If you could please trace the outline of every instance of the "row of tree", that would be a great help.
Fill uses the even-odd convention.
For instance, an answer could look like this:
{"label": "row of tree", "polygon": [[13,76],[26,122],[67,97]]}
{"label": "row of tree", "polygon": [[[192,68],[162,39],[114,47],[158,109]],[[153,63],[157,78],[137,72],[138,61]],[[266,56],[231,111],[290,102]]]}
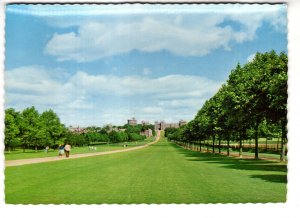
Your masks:
{"label": "row of tree", "polygon": [[285,153],[285,143],[287,139],[287,81],[288,59],[285,53],[276,54],[274,51],[263,53],[257,53],[254,59],[242,66],[239,63],[234,70],[232,70],[227,81],[212,98],[206,101],[193,120],[183,127],[176,130],[169,130],[168,134],[169,139],[188,142],[202,142],[206,140],[212,140],[213,152],[216,140],[223,140],[227,141],[228,153],[229,156],[229,142],[233,140],[239,142],[240,157],[242,154],[243,145],[242,141],[251,138],[255,139],[255,158],[258,159],[258,139],[263,129],[271,135],[279,132],[281,136],[281,160],[283,160]]}
{"label": "row of tree", "polygon": [[148,125],[140,125],[142,124],[135,125],[131,125],[125,124],[127,125],[115,127],[117,126],[110,127],[108,126],[102,128],[98,127],[89,127],[87,128],[88,132],[84,134],[86,137],[89,143],[98,142],[110,142],[115,143],[119,142],[134,141],[143,140],[147,137],[139,133],[143,132],[149,129],[154,130],[151,132],[155,134],[154,127],[155,126],[150,124]]}
{"label": "row of tree", "polygon": [[24,109],[22,112],[15,111],[13,108],[5,109],[5,150],[14,149],[12,148],[19,146],[23,147],[24,152],[25,148],[29,148],[33,147],[37,150],[41,146],[45,147],[46,146],[53,147],[64,142],[67,131],[65,127],[60,121],[59,117],[51,110],[45,111],[41,114],[33,107]]}
{"label": "row of tree", "polygon": [[41,115],[34,107],[30,107],[23,110],[24,111],[19,112],[12,108],[6,109],[5,112],[5,150],[11,150],[17,147],[22,147],[24,152],[26,148],[35,148],[36,150],[48,146],[55,149],[59,144],[68,143],[74,146],[84,146],[96,142],[115,143],[120,142],[144,140],[146,136],[139,134],[148,129],[153,129],[153,133],[155,134],[154,125],[135,125],[137,126],[126,125],[118,127],[87,127],[86,132],[82,133],[71,132],[61,123],[59,118],[53,110],[44,111]]}

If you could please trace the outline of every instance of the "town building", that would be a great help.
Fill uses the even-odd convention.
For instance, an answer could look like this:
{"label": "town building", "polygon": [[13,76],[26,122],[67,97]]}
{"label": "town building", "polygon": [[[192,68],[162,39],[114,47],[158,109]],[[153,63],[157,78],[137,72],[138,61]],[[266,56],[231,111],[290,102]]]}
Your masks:
{"label": "town building", "polygon": [[148,128],[150,129],[145,130],[145,131],[140,133],[141,135],[145,135],[147,137],[152,137],[153,135],[152,129]]}
{"label": "town building", "polygon": [[133,125],[131,126],[137,125],[137,121],[133,116],[133,118],[128,120],[128,125]]}
{"label": "town building", "polygon": [[144,125],[149,125],[149,121],[141,121],[141,124]]}
{"label": "town building", "polygon": [[79,127],[73,127],[71,126],[68,128],[70,132],[75,133],[82,134],[80,133],[85,133],[88,131],[84,128],[82,128],[78,126]]}
{"label": "town building", "polygon": [[180,127],[187,124],[187,121],[181,120],[179,122],[179,127]]}
{"label": "town building", "polygon": [[155,131],[160,130],[165,130],[167,128],[178,128],[186,124],[187,122],[183,120],[181,120],[177,123],[167,123],[163,121],[155,121]]}

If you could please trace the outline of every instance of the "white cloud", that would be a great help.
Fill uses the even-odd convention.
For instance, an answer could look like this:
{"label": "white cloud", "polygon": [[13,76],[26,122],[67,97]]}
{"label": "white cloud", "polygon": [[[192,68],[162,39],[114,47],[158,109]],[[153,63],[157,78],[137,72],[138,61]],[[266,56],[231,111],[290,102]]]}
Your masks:
{"label": "white cloud", "polygon": [[150,107],[146,107],[142,109],[142,113],[151,114],[161,114],[163,112],[163,108],[154,106]]}
{"label": "white cloud", "polygon": [[67,83],[63,82],[67,75],[66,73],[56,69],[50,70],[40,66],[29,66],[27,67],[21,67],[10,70],[5,72],[6,103],[14,106],[21,105],[44,105],[59,106],[71,108],[74,107],[78,107],[76,103],[77,101],[79,104],[83,97],[82,90],[77,90],[74,86]]}
{"label": "white cloud", "polygon": [[135,49],[145,52],[153,52],[163,50],[167,50],[177,55],[185,55],[189,56],[204,55],[219,47],[228,48],[228,44],[234,34],[233,30],[229,26],[223,27],[218,27],[216,22],[214,25],[207,27],[205,19],[202,24],[197,27],[188,27],[176,25],[172,22],[165,20],[159,20],[152,18],[145,18],[140,21],[136,21],[131,23],[122,23],[110,24],[91,22],[80,26],[77,33],[72,32],[61,34],[55,33],[45,48],[45,52],[56,57],[58,61],[74,60],[78,62],[84,62],[96,60],[103,57],[127,53]]}
{"label": "white cloud", "polygon": [[199,97],[216,92],[222,83],[202,77],[190,75],[169,75],[156,78],[152,78],[141,76],[126,76],[102,75],[89,75],[88,73],[80,71],[71,77],[68,82],[69,84],[75,86],[79,90],[83,90],[91,95],[95,94],[96,95],[100,94],[105,95],[132,96],[137,96],[146,95],[149,97],[161,98],[165,99],[172,98]]}
{"label": "white cloud", "polygon": [[[116,22],[117,21],[97,21],[93,19],[78,24],[78,32],[55,33],[48,42],[45,49],[45,53],[56,57],[58,61],[73,60],[79,62],[84,62],[93,61],[104,57],[127,53],[133,50],[137,50],[145,52],[152,52],[166,50],[174,54],[184,56],[204,56],[219,48],[230,50],[230,43],[233,42],[241,43],[252,40],[256,37],[256,30],[262,26],[263,22],[269,22],[277,31],[286,29],[286,15],[282,7],[274,7],[270,6],[271,10],[266,7],[252,6],[243,6],[239,5],[233,10],[226,6],[223,12],[215,13],[207,13],[202,12],[195,17],[193,22],[185,21],[189,19],[188,13],[178,13],[182,16],[174,15],[168,17],[148,15],[148,17],[144,17],[140,16],[140,19],[135,19]],[[241,29],[238,30],[229,25],[220,26],[225,20],[230,20],[241,24]]]}
{"label": "white cloud", "polygon": [[180,113],[183,117],[193,117],[197,110],[201,107],[203,100],[212,96],[220,87],[222,83],[198,76],[184,75],[169,75],[156,78],[151,78],[147,76],[125,76],[103,75],[92,75],[82,71],[74,74],[57,75],[62,71],[51,70],[38,66],[27,66],[13,69],[5,72],[5,85],[6,91],[5,95],[6,107],[15,107],[18,111],[31,106],[35,106],[40,110],[46,110],[50,108],[57,112],[64,122],[68,125],[89,125],[100,122],[122,124],[128,118],[135,115],[141,118],[150,120],[163,119],[167,114],[170,118],[180,111]]}
{"label": "white cloud", "polygon": [[205,101],[205,99],[197,98],[187,98],[183,99],[179,99],[165,100],[160,100],[158,104],[160,106],[169,107],[167,108],[175,109],[190,108],[194,108],[198,109],[202,106]]}

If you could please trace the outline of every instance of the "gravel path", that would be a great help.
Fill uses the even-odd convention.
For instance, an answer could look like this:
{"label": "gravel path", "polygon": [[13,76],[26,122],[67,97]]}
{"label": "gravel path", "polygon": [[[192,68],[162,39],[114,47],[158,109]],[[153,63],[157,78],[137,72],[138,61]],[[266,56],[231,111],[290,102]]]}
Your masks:
{"label": "gravel path", "polygon": [[149,143],[144,145],[130,148],[126,148],[118,150],[102,152],[91,153],[77,154],[70,155],[70,157],[69,158],[61,157],[55,157],[37,158],[27,159],[13,160],[5,161],[5,166],[7,167],[14,166],[18,166],[22,165],[38,163],[56,161],[65,160],[79,158],[87,157],[104,155],[116,153],[125,152],[141,149],[149,146],[159,141],[160,137],[160,131],[158,131],[157,134],[155,141]]}

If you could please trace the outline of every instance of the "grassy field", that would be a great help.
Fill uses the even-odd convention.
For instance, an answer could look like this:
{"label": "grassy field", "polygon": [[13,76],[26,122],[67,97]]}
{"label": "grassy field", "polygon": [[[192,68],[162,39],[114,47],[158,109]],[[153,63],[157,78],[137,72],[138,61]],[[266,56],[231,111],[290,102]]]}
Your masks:
{"label": "grassy field", "polygon": [[121,203],[125,204],[136,203],[235,203],[258,202],[284,202],[286,198],[286,180],[287,169],[286,164],[274,162],[237,159],[209,153],[202,153],[186,150],[161,138],[160,142],[140,150],[86,158],[64,160],[56,162],[35,164],[13,167],[6,167],[5,172],[5,187],[6,203],[17,204],[52,204],[82,204]]}
{"label": "grassy field", "polygon": [[[56,149],[57,150],[50,149],[47,153],[43,150],[39,150],[36,152],[35,150],[31,150],[27,149],[24,153],[22,149],[17,149],[9,152],[5,151],[5,160],[14,160],[23,159],[36,158],[49,157],[58,156],[58,150]],[[71,154],[87,153],[97,152],[101,152],[115,150],[123,149],[123,147],[124,143],[117,143],[113,144],[90,145],[96,147],[96,150],[91,150],[88,146],[78,147],[73,147],[71,151]],[[131,147],[143,145],[151,141],[154,141],[154,137],[150,137],[152,138],[147,138],[146,140],[134,142],[129,142],[127,143],[128,147]]]}

